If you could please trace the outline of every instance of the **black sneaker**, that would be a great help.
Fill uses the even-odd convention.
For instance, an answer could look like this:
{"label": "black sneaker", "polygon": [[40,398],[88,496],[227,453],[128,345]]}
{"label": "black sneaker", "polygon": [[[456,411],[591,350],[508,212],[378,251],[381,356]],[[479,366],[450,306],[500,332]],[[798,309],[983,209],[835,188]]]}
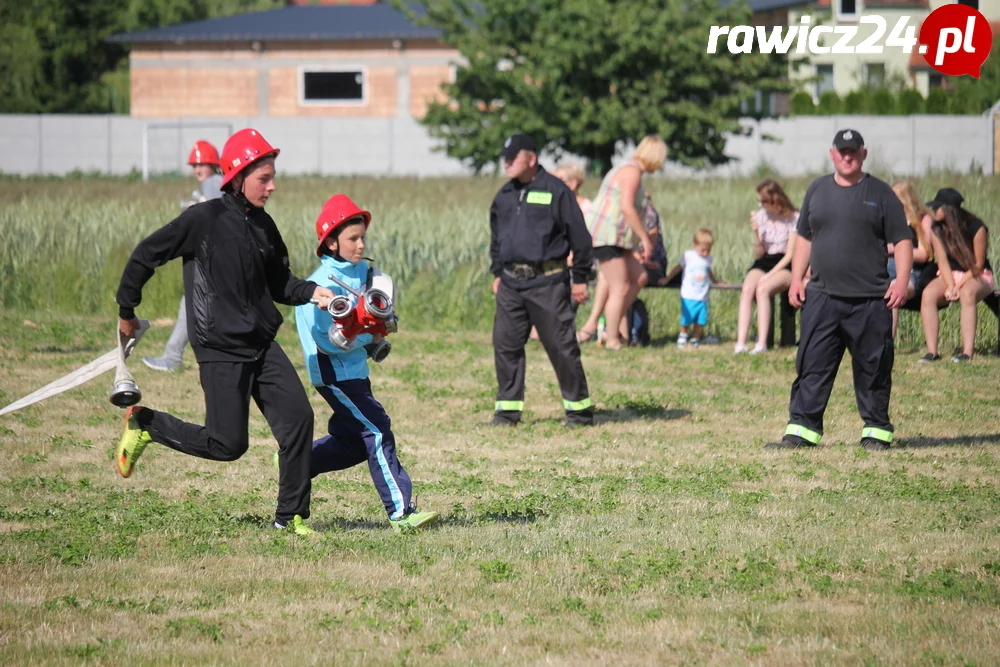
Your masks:
{"label": "black sneaker", "polygon": [[816,447],[816,444],[801,440],[793,440],[788,438],[784,438],[779,442],[773,443],[769,443],[764,446],[765,449],[792,449],[801,448]]}
{"label": "black sneaker", "polygon": [[963,363],[971,361],[971,356],[963,353],[953,356],[951,359],[952,362],[957,363]]}
{"label": "black sneaker", "polygon": [[942,357],[938,354],[927,353],[922,357],[918,359],[918,363],[927,363],[939,361]]}
{"label": "black sneaker", "polygon": [[886,451],[890,449],[890,444],[883,441],[872,438],[863,438],[860,443],[860,446],[867,451]]}
{"label": "black sneaker", "polygon": [[489,424],[491,426],[496,426],[513,427],[518,425],[518,421],[507,419],[498,415],[495,415]]}

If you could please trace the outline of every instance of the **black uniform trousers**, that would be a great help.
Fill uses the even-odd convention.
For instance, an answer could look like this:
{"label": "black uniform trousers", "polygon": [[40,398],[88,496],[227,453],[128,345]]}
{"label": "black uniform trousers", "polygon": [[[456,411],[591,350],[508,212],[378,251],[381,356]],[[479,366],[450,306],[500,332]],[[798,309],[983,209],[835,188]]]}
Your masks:
{"label": "black uniform trousers", "polygon": [[864,422],[862,438],[872,438],[888,443],[892,442],[893,428],[888,415],[894,350],[891,327],[891,312],[883,298],[844,298],[831,296],[809,287],[801,316],[801,334],[796,363],[797,376],[791,389],[790,416],[785,436],[789,440],[817,444],[823,431],[823,417],[845,349],[851,351],[854,385],[858,411]]}
{"label": "black uniform trousers", "polygon": [[555,370],[563,398],[563,405],[569,422],[575,424],[589,424],[593,422],[593,411],[576,335],[574,313],[571,307],[570,284],[564,280],[522,290],[514,289],[502,279],[497,293],[493,337],[496,370],[499,388],[495,408],[497,418],[515,423],[520,420],[524,404],[525,370],[526,363],[525,348],[532,325],[536,328],[541,342]]}
{"label": "black uniform trousers", "polygon": [[313,411],[301,382],[292,364],[276,341],[254,362],[208,362],[199,364],[201,384],[205,394],[206,412],[205,426],[185,422],[167,413],[144,408],[135,416],[154,441],[186,454],[215,461],[233,461],[239,459],[249,448],[248,424],[250,399],[254,400],[266,419],[279,445],[279,487],[275,521],[284,526],[296,515],[308,518],[311,487],[310,469],[313,429]]}

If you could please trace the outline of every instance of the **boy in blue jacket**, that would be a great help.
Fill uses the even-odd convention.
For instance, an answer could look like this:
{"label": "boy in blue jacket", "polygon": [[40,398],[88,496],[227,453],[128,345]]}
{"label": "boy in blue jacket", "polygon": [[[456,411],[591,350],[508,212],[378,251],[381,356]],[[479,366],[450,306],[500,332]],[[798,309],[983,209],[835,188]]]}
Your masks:
{"label": "boy in blue jacket", "polygon": [[[372,394],[366,346],[380,342],[370,334],[359,334],[352,349],[344,350],[330,342],[329,333],[333,320],[329,312],[308,304],[295,308],[295,319],[311,382],[335,412],[329,421],[328,434],[312,444],[311,477],[327,472],[349,468],[366,461],[393,528],[398,531],[414,529],[434,523],[438,518],[437,512],[420,512],[411,501],[412,486],[409,476],[397,458],[389,416]],[[310,277],[320,285],[328,285],[335,294],[348,296],[356,306],[357,297],[329,278],[330,274],[357,291],[365,290],[370,267],[363,257],[366,232],[371,220],[371,213],[361,209],[345,195],[336,194],[327,201],[316,222],[320,266]]]}

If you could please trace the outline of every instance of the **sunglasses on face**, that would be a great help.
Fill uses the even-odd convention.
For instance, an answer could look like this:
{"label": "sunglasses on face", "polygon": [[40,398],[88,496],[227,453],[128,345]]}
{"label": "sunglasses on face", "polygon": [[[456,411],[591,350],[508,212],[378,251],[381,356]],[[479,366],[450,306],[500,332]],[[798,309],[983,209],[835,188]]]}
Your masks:
{"label": "sunglasses on face", "polygon": [[762,206],[772,204],[771,200],[759,198],[758,200],[758,204]]}

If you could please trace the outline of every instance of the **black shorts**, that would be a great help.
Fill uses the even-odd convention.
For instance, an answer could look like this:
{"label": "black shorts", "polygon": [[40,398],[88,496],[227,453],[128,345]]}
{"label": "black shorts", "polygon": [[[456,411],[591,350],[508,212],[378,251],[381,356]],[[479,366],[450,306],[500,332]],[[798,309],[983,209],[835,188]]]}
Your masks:
{"label": "black shorts", "polygon": [[[783,254],[765,254],[754,262],[748,271],[748,272],[757,269],[767,273],[774,269],[783,257]],[[790,270],[789,266],[784,270]]]}
{"label": "black shorts", "polygon": [[625,257],[629,252],[624,248],[616,246],[598,246],[593,248],[592,257],[598,261],[607,261],[612,259]]}

